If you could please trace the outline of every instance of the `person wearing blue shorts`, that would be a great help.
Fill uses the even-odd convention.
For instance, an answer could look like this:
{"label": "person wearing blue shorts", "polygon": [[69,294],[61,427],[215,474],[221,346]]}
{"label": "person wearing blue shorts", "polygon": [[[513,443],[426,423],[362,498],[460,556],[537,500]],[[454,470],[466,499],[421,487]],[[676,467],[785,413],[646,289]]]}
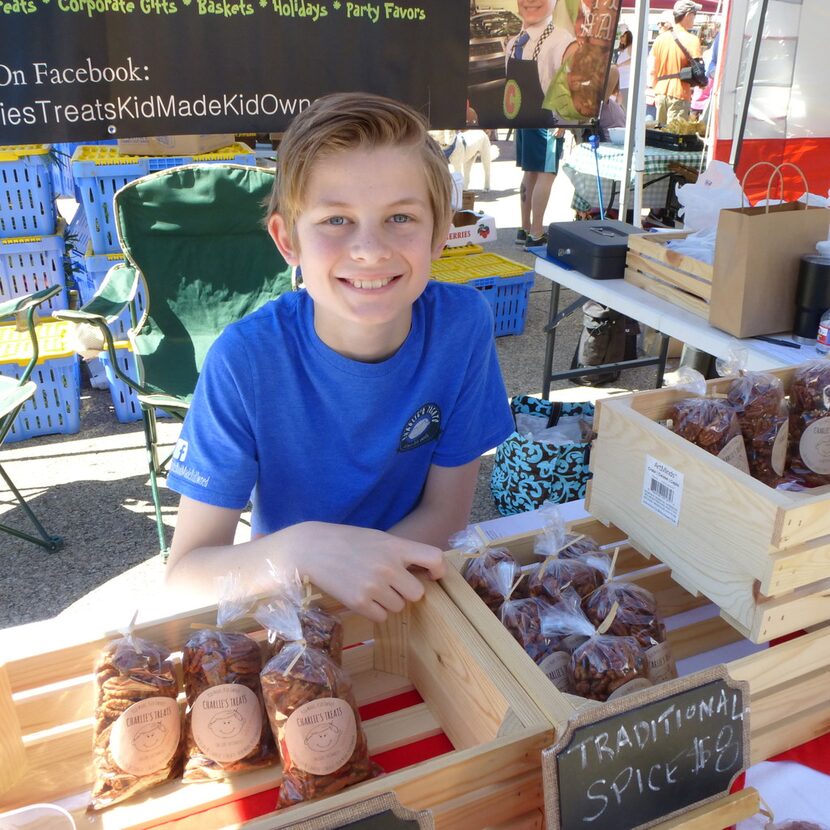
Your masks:
{"label": "person wearing blue shorts", "polygon": [[553,183],[558,170],[563,151],[564,139],[561,130],[524,128],[516,130],[515,146],[516,150],[516,164],[524,171],[520,187],[521,226],[517,234],[516,244],[529,248],[547,243],[547,238],[543,228],[544,215]]}

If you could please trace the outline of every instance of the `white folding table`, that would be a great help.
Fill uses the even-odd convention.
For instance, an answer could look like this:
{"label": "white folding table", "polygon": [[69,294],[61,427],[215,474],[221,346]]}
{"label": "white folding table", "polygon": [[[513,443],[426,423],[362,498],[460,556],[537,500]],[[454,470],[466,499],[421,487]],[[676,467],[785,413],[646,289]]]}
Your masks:
{"label": "white folding table", "polygon": [[[719,357],[725,357],[736,338],[709,325],[706,320],[621,279],[602,280],[592,279],[575,270],[570,270],[547,258],[543,248],[536,248],[536,273],[551,281],[550,306],[542,388],[543,397],[548,397],[552,381],[590,374],[592,370],[583,368],[552,373],[556,328],[561,319],[574,311],[581,300],[574,303],[564,312],[559,311],[560,287],[574,290],[581,298],[593,300],[658,331],[663,336],[659,356],[619,362],[594,368],[598,370],[622,369],[653,365],[657,366],[656,387],[662,386],[669,338],[674,338],[700,351]],[[792,344],[788,346],[755,338],[743,338],[739,342],[747,351],[747,370],[763,370],[797,364],[819,356],[809,345],[798,347],[789,333],[772,336],[775,341]]]}

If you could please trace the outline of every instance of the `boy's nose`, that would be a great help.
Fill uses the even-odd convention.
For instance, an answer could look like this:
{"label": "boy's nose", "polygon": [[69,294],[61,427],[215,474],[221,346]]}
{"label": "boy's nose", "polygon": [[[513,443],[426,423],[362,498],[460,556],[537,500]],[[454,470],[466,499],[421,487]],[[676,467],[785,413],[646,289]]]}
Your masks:
{"label": "boy's nose", "polygon": [[374,228],[365,227],[358,230],[352,241],[352,258],[363,261],[378,261],[388,258],[391,254],[391,249],[382,231]]}

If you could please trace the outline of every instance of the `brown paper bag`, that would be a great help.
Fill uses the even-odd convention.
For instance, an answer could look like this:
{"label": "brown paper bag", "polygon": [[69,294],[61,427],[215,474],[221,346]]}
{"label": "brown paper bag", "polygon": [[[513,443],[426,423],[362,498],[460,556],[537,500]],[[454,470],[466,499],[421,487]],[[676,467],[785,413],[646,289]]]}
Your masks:
{"label": "brown paper bag", "polygon": [[830,210],[795,202],[770,206],[720,210],[718,226],[709,315],[710,324],[737,337],[744,337],[792,331],[795,314],[795,295],[801,256],[815,251],[816,242],[827,238],[830,225]]}

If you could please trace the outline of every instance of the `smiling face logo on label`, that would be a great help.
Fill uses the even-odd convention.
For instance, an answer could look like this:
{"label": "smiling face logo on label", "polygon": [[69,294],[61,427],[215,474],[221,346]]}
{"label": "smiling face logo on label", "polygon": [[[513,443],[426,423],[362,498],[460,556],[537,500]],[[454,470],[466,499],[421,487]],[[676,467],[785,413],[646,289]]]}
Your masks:
{"label": "smiling face logo on label", "polygon": [[420,447],[438,438],[441,430],[441,414],[440,407],[434,403],[427,403],[420,407],[408,420],[402,432],[399,445],[399,451],[402,452]]}

